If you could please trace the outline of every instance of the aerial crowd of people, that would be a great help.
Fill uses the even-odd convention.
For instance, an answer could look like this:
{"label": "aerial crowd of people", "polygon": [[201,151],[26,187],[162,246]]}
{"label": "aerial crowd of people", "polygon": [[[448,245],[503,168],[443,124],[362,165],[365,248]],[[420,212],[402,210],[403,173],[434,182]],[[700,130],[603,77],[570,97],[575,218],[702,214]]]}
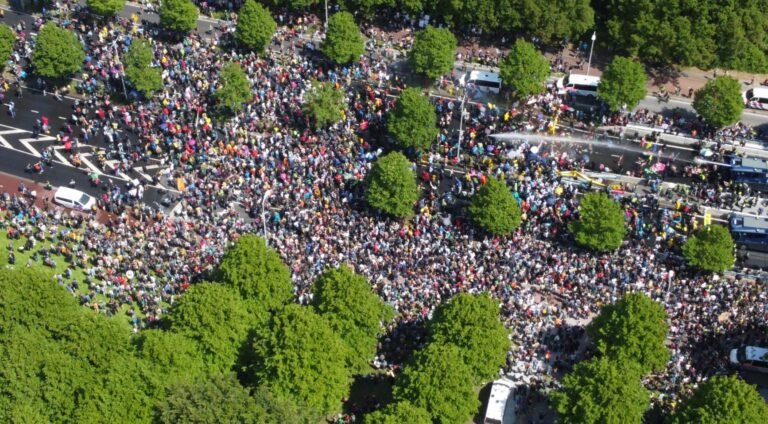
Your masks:
{"label": "aerial crowd of people", "polygon": [[[311,301],[311,282],[323,270],[346,262],[368,278],[375,290],[399,312],[371,365],[397,371],[410,348],[424,341],[421,325],[439,303],[459,292],[489,292],[500,301],[502,318],[512,332],[514,344],[503,372],[544,391],[585,352],[579,347],[584,324],[604,306],[630,291],[642,291],[665,305],[669,317],[671,358],[666,371],[654,376],[649,383],[659,390],[659,404],[669,404],[697,381],[719,372],[726,366],[728,349],[765,339],[766,298],[759,281],[720,279],[692,272],[675,258],[681,237],[694,230],[692,215],[707,196],[685,197],[675,206],[664,208],[653,196],[622,189],[610,193],[626,207],[628,240],[616,253],[598,254],[577,249],[568,240],[566,224],[577,215],[579,194],[590,188],[564,181],[556,171],[601,167],[589,154],[593,147],[525,138],[504,144],[490,135],[503,132],[549,134],[556,116],[569,113],[558,95],[548,92],[528,104],[509,109],[482,101],[469,103],[459,161],[451,129],[458,120],[459,101],[449,97],[431,97],[444,130],[436,145],[413,165],[423,194],[410,221],[391,219],[364,206],[365,177],[378,157],[391,148],[382,141],[387,115],[405,82],[394,74],[386,55],[369,52],[358,62],[338,67],[301,48],[308,36],[291,16],[284,16],[271,50],[281,50],[280,60],[234,49],[226,41],[235,23],[229,22],[210,33],[190,33],[180,41],[167,41],[139,22],[67,21],[85,44],[88,59],[83,68],[84,93],[73,107],[73,119],[61,131],[80,142],[125,151],[117,165],[122,173],[150,159],[163,164],[155,182],[169,188],[181,188],[173,214],[148,207],[125,190],[106,190],[101,205],[112,212],[107,222],[37,205],[18,193],[6,193],[0,202],[11,253],[20,247],[39,250],[38,259],[64,254],[72,268],[82,269],[87,279],[78,282],[70,270],[57,279],[86,305],[113,315],[125,304],[137,330],[156,321],[185,289],[213,269],[226,248],[240,233],[263,232],[291,270],[298,302]],[[490,174],[506,179],[525,215],[521,228],[509,237],[491,237],[472,226],[461,206]],[[119,90],[119,67],[112,42],[124,49],[137,37],[150,39],[165,87],[160,93],[125,104],[111,100]],[[228,61],[240,62],[253,88],[253,99],[236,115],[224,119],[213,111],[219,68]],[[302,105],[314,81],[331,81],[345,91],[347,107],[342,121],[326,129],[314,129]],[[12,61],[22,67],[31,52],[28,39],[18,41]],[[624,169],[642,176],[644,163],[627,162]]]}

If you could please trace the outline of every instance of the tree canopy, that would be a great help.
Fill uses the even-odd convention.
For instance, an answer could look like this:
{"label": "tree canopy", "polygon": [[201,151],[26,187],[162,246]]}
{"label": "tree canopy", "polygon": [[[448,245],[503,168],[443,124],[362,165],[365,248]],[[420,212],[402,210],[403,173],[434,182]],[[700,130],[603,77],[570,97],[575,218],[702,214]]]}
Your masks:
{"label": "tree canopy", "polygon": [[545,82],[550,73],[550,68],[548,60],[530,43],[518,38],[507,55],[502,61],[500,65],[500,74],[503,84],[513,88],[517,97],[522,98],[535,94],[541,93],[545,88]]}
{"label": "tree canopy", "polygon": [[215,93],[215,97],[219,105],[231,111],[236,112],[242,109],[244,103],[249,102],[253,99],[253,95],[250,83],[245,72],[242,69],[238,63],[228,62],[222,66],[219,72],[219,85]]}
{"label": "tree canopy", "polygon": [[454,69],[454,58],[457,46],[457,41],[455,36],[446,28],[435,28],[428,25],[425,29],[416,33],[413,46],[409,53],[409,61],[412,68],[415,72],[425,75],[430,78],[435,78],[450,72]]}
{"label": "tree canopy", "polygon": [[87,0],[86,4],[92,11],[98,15],[109,17],[114,16],[124,8],[125,4],[125,0]]}
{"label": "tree canopy", "polygon": [[416,407],[426,409],[434,422],[441,424],[458,423],[465,422],[477,411],[480,406],[472,386],[472,370],[464,361],[460,349],[453,344],[429,343],[424,349],[416,353],[414,361],[406,366],[403,372],[397,377],[394,389],[394,398],[396,402],[410,402]]}
{"label": "tree canopy", "polygon": [[438,136],[437,117],[434,106],[429,102],[429,98],[421,93],[420,89],[412,88],[406,88],[397,99],[394,109],[390,112],[387,118],[387,129],[400,147],[405,148],[414,148],[420,151],[427,151]]}
{"label": "tree canopy", "polygon": [[215,371],[224,372],[231,370],[239,355],[240,348],[246,340],[251,326],[263,318],[253,316],[243,300],[233,288],[213,283],[202,283],[191,286],[184,295],[180,297],[167,316],[172,331],[182,334],[197,342],[205,358],[209,368]]}
{"label": "tree canopy", "polygon": [[240,235],[236,242],[228,248],[219,265],[218,272],[218,279],[222,282],[231,286],[239,292],[243,298],[253,302],[259,307],[269,311],[273,311],[281,308],[293,299],[293,287],[290,270],[285,265],[277,252],[267,246],[263,238],[250,234]]}
{"label": "tree canopy", "polygon": [[305,110],[314,120],[316,127],[323,128],[338,122],[344,117],[343,112],[345,108],[345,95],[344,91],[327,82],[321,83],[314,83],[312,88],[306,96]]}
{"label": "tree canopy", "polygon": [[44,77],[61,78],[79,71],[85,58],[83,46],[73,32],[59,27],[54,23],[46,23],[40,30],[37,37],[36,45],[32,57],[32,63],[36,73]]}
{"label": "tree canopy", "polygon": [[572,371],[563,378],[563,388],[552,394],[550,399],[553,403],[560,422],[567,424],[640,424],[650,403],[650,395],[641,383],[638,370],[633,369],[633,364],[616,363],[608,358],[599,358],[577,364]]}
{"label": "tree canopy", "polygon": [[327,320],[334,332],[339,335],[349,349],[348,367],[354,374],[363,374],[370,370],[369,362],[375,356],[379,333],[383,332],[382,323],[394,316],[394,311],[382,302],[381,298],[372,291],[371,284],[362,276],[355,273],[348,265],[343,265],[339,268],[326,270],[315,282],[313,290],[314,294],[313,305],[318,314]]}
{"label": "tree canopy", "polygon": [[207,368],[203,360],[203,356],[197,343],[183,334],[157,329],[152,329],[141,332],[138,339],[138,356],[146,365],[145,373],[148,381],[153,390],[153,396],[157,398],[164,398],[168,388],[178,383],[192,381],[206,373]]}
{"label": "tree canopy", "polygon": [[369,206],[399,218],[404,218],[412,215],[414,204],[419,198],[419,191],[411,164],[405,156],[398,152],[392,152],[379,158],[374,164],[368,176],[369,181],[366,195]]}
{"label": "tree canopy", "polygon": [[683,254],[690,265],[701,270],[712,272],[722,272],[732,268],[735,260],[734,251],[734,242],[729,230],[725,227],[720,225],[712,225],[707,228],[703,228],[688,238],[682,249]]}
{"label": "tree canopy", "polygon": [[7,60],[10,56],[17,38],[15,31],[6,24],[0,24],[0,57],[3,61],[0,70],[2,70],[7,64]]}
{"label": "tree canopy", "polygon": [[569,228],[577,243],[586,248],[597,251],[608,251],[617,249],[622,243],[625,232],[624,214],[620,205],[601,192],[591,192],[584,195],[580,200],[578,219],[570,223]]}
{"label": "tree canopy", "polygon": [[624,105],[627,110],[633,110],[637,105],[646,95],[647,89],[646,85],[647,79],[643,65],[635,60],[626,57],[616,56],[602,75],[597,92],[598,97],[606,103],[612,112],[620,111]]}
{"label": "tree canopy", "polygon": [[469,206],[469,211],[473,221],[477,225],[492,234],[497,235],[507,235],[518,228],[521,222],[522,216],[518,202],[513,195],[504,181],[494,177],[490,177],[487,181],[477,192],[473,198]]}
{"label": "tree canopy", "polygon": [[499,317],[499,302],[493,299],[488,294],[475,294],[461,293],[449,301],[438,306],[428,326],[430,334],[430,343],[439,344],[452,344],[459,348],[462,357],[462,361],[470,367],[474,383],[478,384],[498,377],[499,370],[504,364],[510,345],[507,331],[502,324]]}
{"label": "tree canopy", "polygon": [[625,295],[615,303],[604,306],[597,317],[588,325],[588,333],[594,342],[599,352],[614,362],[623,364],[633,362],[637,364],[640,372],[644,373],[663,370],[669,358],[669,351],[665,345],[665,341],[668,330],[668,325],[666,321],[666,313],[662,305],[641,293],[630,293]]}
{"label": "tree canopy", "polygon": [[342,399],[348,395],[351,381],[345,362],[348,356],[345,345],[329,326],[327,322],[309,308],[291,304],[272,315],[268,325],[259,326],[254,329],[255,335],[251,346],[253,362],[250,366],[250,372],[260,384],[266,384],[278,398],[291,400],[319,416],[334,412],[340,408]]}
{"label": "tree canopy", "polygon": [[241,386],[234,374],[229,373],[213,375],[193,381],[180,383],[171,388],[167,397],[158,407],[158,421],[163,424],[173,424],[184,423],[188,424],[225,423],[259,424],[264,422],[265,411],[258,407],[246,388]]}
{"label": "tree canopy", "polygon": [[353,15],[347,12],[339,12],[332,15],[329,19],[326,37],[320,48],[323,53],[330,59],[340,64],[343,64],[358,60],[364,52],[364,39],[357,24],[354,19]]}
{"label": "tree canopy", "polygon": [[134,39],[129,47],[127,54],[124,56],[125,74],[128,79],[138,91],[147,94],[159,90],[163,87],[162,72],[160,67],[150,67],[154,59],[154,54],[151,47],[147,41],[139,39]]}
{"label": "tree canopy", "polygon": [[735,123],[739,121],[745,105],[741,93],[741,85],[737,79],[727,76],[720,76],[707,82],[705,86],[695,92],[693,106],[697,113],[701,115],[708,124],[716,128],[721,128]]}
{"label": "tree canopy", "polygon": [[699,385],[692,396],[682,400],[671,421],[676,424],[696,423],[701,424],[736,423],[756,423],[763,422],[768,415],[768,407],[755,386],[748,384],[735,374],[728,376],[714,376]]}
{"label": "tree canopy", "polygon": [[182,33],[186,33],[197,27],[198,11],[197,6],[190,0],[163,0],[160,4],[158,12],[160,17],[160,22],[163,27],[169,30]]}
{"label": "tree canopy", "polygon": [[263,53],[271,41],[274,34],[277,29],[277,25],[269,11],[260,4],[252,0],[246,0],[243,4],[238,13],[238,17],[235,37],[238,42],[251,49],[259,53]]}
{"label": "tree canopy", "polygon": [[364,416],[363,424],[432,424],[432,420],[428,411],[423,408],[415,406],[407,401],[399,401],[401,402],[391,403],[384,408],[368,414]]}

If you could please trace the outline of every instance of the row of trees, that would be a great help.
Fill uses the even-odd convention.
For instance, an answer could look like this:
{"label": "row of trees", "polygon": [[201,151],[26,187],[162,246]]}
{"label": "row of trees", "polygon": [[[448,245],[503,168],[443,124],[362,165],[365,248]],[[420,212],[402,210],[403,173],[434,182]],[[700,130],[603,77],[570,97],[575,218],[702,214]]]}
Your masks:
{"label": "row of trees", "polygon": [[[613,304],[605,306],[588,327],[587,331],[596,348],[598,356],[577,365],[563,380],[563,388],[552,395],[551,399],[561,421],[565,423],[642,423],[650,402],[650,393],[642,385],[641,376],[664,369],[669,358],[669,352],[665,344],[668,327],[666,314],[662,306],[643,294],[629,293]],[[670,421],[675,423],[758,422],[768,413],[768,408],[756,389],[735,376],[718,376],[710,379],[699,386],[691,397],[682,399]]]}

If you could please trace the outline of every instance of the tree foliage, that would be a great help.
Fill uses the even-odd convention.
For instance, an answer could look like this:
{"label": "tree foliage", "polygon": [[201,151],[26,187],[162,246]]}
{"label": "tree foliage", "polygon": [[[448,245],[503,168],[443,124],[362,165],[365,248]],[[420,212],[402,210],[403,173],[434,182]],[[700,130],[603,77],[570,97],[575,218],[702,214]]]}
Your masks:
{"label": "tree foliage", "polygon": [[469,206],[469,211],[473,221],[477,225],[492,234],[497,235],[507,235],[518,228],[521,222],[521,211],[518,203],[504,181],[494,177],[490,177],[487,182],[478,191],[473,198]]}
{"label": "tree foliage", "polygon": [[622,243],[625,232],[624,214],[620,205],[608,197],[605,193],[589,192],[580,199],[579,214],[579,219],[571,222],[569,228],[577,243],[586,248],[597,251],[608,251],[617,249]]}
{"label": "tree foliage", "polygon": [[250,327],[262,318],[253,315],[235,289],[220,284],[208,283],[200,283],[192,286],[176,303],[167,317],[172,331],[177,332],[195,341],[204,355],[208,367],[213,371],[224,372],[231,370],[239,355],[240,348],[247,339]]}
{"label": "tree foliage", "polygon": [[13,50],[14,45],[17,39],[15,31],[6,24],[0,24],[0,60],[3,60],[3,62],[0,66],[2,66],[1,71],[7,64],[7,60],[10,56]]}
{"label": "tree foliage", "polygon": [[234,112],[240,111],[243,107],[243,103],[250,102],[253,98],[253,94],[251,90],[251,86],[246,74],[242,69],[239,64],[231,62],[224,64],[219,72],[219,85],[215,93],[215,96],[219,104],[223,107]]}
{"label": "tree foliage", "polygon": [[259,53],[263,53],[271,41],[274,34],[277,29],[277,25],[269,11],[261,5],[252,0],[246,0],[243,4],[238,13],[238,17],[235,37],[238,42]]}
{"label": "tree foliage", "polygon": [[598,97],[605,102],[612,111],[618,111],[622,109],[622,106],[626,105],[627,110],[633,110],[638,103],[646,96],[647,89],[646,85],[647,79],[643,65],[636,61],[629,58],[617,56],[612,61],[601,77],[597,92]]}
{"label": "tree foliage", "polygon": [[145,365],[146,377],[153,390],[154,397],[163,398],[167,389],[177,383],[192,381],[205,373],[207,369],[203,360],[202,354],[198,346],[194,341],[182,334],[169,331],[152,329],[143,331],[138,338],[138,356]]}
{"label": "tree foliage", "polygon": [[415,406],[408,401],[399,401],[401,402],[391,403],[384,408],[371,413],[364,416],[363,424],[432,424],[432,420],[428,411],[423,408]]}
{"label": "tree foliage", "polygon": [[169,30],[181,33],[187,33],[197,27],[198,11],[197,6],[190,0],[163,0],[160,4],[158,12],[160,17],[160,22],[163,27]]}
{"label": "tree foliage", "polygon": [[550,73],[550,68],[548,60],[530,43],[518,38],[507,55],[500,64],[500,75],[503,83],[508,86],[513,88],[517,97],[523,98],[535,94],[541,93],[545,88],[545,82]]}
{"label": "tree foliage", "polygon": [[552,394],[550,399],[553,403],[560,422],[567,424],[640,424],[649,405],[650,395],[641,383],[638,371],[630,364],[616,363],[608,358],[599,358],[580,363],[575,366],[572,372],[565,376],[562,389]]}
{"label": "tree foliage", "polygon": [[161,89],[163,85],[161,69],[158,67],[151,67],[154,57],[153,50],[147,41],[139,39],[134,39],[129,48],[124,60],[125,70],[125,74],[128,79],[138,91],[147,94]]}
{"label": "tree foliage", "polygon": [[729,231],[726,227],[719,225],[712,225],[707,228],[703,228],[693,235],[689,237],[682,249],[684,255],[690,265],[701,270],[712,272],[722,272],[732,268],[735,260],[734,253],[734,241]]}
{"label": "tree foliage", "polygon": [[405,148],[414,148],[421,151],[428,150],[438,135],[436,110],[429,101],[428,97],[422,94],[418,88],[406,88],[397,99],[394,109],[390,112],[387,118],[387,129],[400,147]]}
{"label": "tree foliage", "polygon": [[343,64],[358,60],[364,52],[364,39],[351,13],[345,12],[339,12],[334,14],[329,18],[327,34],[325,39],[321,45],[321,51],[330,59],[340,64]]}
{"label": "tree foliage", "polygon": [[35,49],[32,56],[32,62],[36,73],[44,77],[59,78],[67,76],[80,70],[85,55],[83,47],[76,35],[70,31],[59,27],[53,23],[47,23],[41,28],[38,34]]}
{"label": "tree foliage", "polygon": [[324,128],[341,120],[343,116],[343,112],[345,108],[345,95],[343,90],[337,88],[333,85],[328,83],[316,83],[307,95],[305,107],[305,112],[309,114],[314,120],[317,127]]}
{"label": "tree foliage", "polygon": [[736,375],[728,376],[715,376],[699,385],[692,396],[683,400],[671,421],[676,424],[694,423],[703,424],[734,423],[756,423],[763,422],[768,416],[768,407],[755,386],[748,384]]}
{"label": "tree foliage", "polygon": [[259,408],[247,389],[241,386],[234,374],[227,373],[213,375],[193,381],[180,383],[171,388],[167,397],[158,408],[158,422],[164,424],[195,424],[218,423],[258,424],[262,423],[266,414],[264,410]]}
{"label": "tree foliage", "polygon": [[416,33],[413,46],[409,53],[409,61],[413,70],[430,78],[435,78],[451,72],[454,67],[454,58],[457,46],[457,41],[455,36],[446,28],[435,28],[428,25],[425,29]]}
{"label": "tree foliage", "polygon": [[319,416],[337,411],[341,405],[341,400],[348,395],[351,381],[345,363],[347,356],[346,348],[340,338],[331,329],[327,322],[309,308],[289,304],[284,309],[273,314],[268,325],[256,327],[252,347],[253,362],[250,366],[250,372],[260,384],[266,384],[278,398],[291,400]]}
{"label": "tree foliage", "polygon": [[373,359],[375,354],[379,335],[382,331],[382,323],[392,317],[394,311],[382,302],[381,298],[372,291],[371,284],[362,276],[356,273],[346,264],[338,268],[326,270],[315,282],[313,304],[317,312],[326,319],[335,333],[339,335],[348,347],[349,355],[347,362],[350,370],[356,374],[363,374],[370,370],[369,360]]}
{"label": "tree foliage", "polygon": [[115,15],[123,9],[125,5],[125,0],[87,0],[86,4],[93,12],[99,15],[103,16],[110,17]]}
{"label": "tree foliage", "polygon": [[668,330],[668,325],[666,321],[666,313],[662,305],[641,293],[630,293],[625,295],[615,303],[604,306],[599,314],[588,327],[588,332],[599,352],[615,363],[626,363],[635,362],[640,372],[644,373],[663,370],[669,358],[669,351],[665,345],[665,341]]}
{"label": "tree foliage", "polygon": [[367,192],[367,200],[371,207],[400,218],[404,218],[412,215],[414,203],[419,199],[419,191],[411,164],[405,156],[398,152],[392,152],[379,158],[374,164],[368,176],[369,180]]}
{"label": "tree foliage", "polygon": [[243,298],[253,302],[258,307],[268,311],[273,311],[281,308],[293,299],[293,285],[291,281],[291,274],[277,252],[267,246],[263,238],[249,234],[239,236],[237,241],[231,246],[227,250],[219,265],[218,272],[218,277],[220,281],[231,286],[239,292]]}
{"label": "tree foliage", "polygon": [[735,123],[739,121],[744,108],[744,103],[741,93],[741,87],[739,81],[734,78],[726,76],[721,76],[707,82],[705,86],[695,92],[693,104],[694,109],[702,116],[707,123],[717,128],[721,128]]}
{"label": "tree foliage", "polygon": [[414,361],[406,366],[402,374],[398,376],[394,389],[394,398],[396,402],[410,402],[416,407],[426,409],[434,422],[439,424],[460,423],[467,421],[478,409],[480,405],[473,390],[472,381],[472,370],[465,362],[459,348],[453,344],[429,343],[427,347],[417,353]]}

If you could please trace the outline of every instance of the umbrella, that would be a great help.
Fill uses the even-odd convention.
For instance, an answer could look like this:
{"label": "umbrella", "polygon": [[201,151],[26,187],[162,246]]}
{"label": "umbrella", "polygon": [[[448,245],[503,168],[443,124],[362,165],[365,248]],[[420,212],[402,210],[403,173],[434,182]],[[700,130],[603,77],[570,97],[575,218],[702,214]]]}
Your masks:
{"label": "umbrella", "polygon": [[665,170],[666,166],[665,164],[660,162],[656,162],[652,167],[656,172],[662,172]]}
{"label": "umbrella", "polygon": [[707,158],[711,157],[714,153],[712,150],[705,148],[700,150],[700,155],[706,158]]}

